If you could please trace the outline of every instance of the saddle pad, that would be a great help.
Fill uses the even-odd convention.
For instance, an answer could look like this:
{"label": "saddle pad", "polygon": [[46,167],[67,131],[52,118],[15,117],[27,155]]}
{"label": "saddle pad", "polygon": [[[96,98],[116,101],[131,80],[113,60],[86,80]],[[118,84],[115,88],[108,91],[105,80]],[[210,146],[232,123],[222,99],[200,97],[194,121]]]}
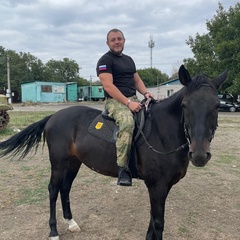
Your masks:
{"label": "saddle pad", "polygon": [[100,138],[109,142],[114,143],[116,142],[116,139],[114,137],[114,131],[116,134],[116,130],[115,128],[117,127],[114,121],[104,119],[100,113],[94,120],[93,120],[88,129],[88,132],[92,135],[96,137]]}
{"label": "saddle pad", "polygon": [[[93,120],[88,129],[89,134],[104,140],[112,143],[116,143],[116,133],[118,130],[118,128],[116,124],[115,125],[115,121],[104,119],[100,113],[94,120]],[[142,130],[146,138],[149,136],[151,128],[151,116],[148,116],[148,117],[145,122],[145,124]],[[136,146],[138,146],[142,145],[145,141],[141,134],[140,135],[136,141]],[[135,128],[134,137],[139,129]]]}

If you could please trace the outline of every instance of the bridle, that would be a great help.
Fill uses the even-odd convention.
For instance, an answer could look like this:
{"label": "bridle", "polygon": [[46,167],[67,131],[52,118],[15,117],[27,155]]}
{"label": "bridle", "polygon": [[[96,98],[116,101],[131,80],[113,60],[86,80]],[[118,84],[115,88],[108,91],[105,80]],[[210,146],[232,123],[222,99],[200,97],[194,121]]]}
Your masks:
{"label": "bridle", "polygon": [[[190,135],[189,135],[187,126],[184,120],[184,109],[182,112],[181,122],[183,123],[184,129],[185,138],[187,139],[189,145],[191,144]],[[217,124],[216,123],[216,127],[212,129],[212,134],[208,140],[211,144],[212,139],[214,138],[215,132],[217,128]],[[217,91],[214,86],[210,85],[212,84],[205,83],[201,85],[205,87],[210,87],[214,89],[217,94]]]}
{"label": "bridle", "polygon": [[[138,129],[138,136],[141,135],[148,147],[148,149],[150,149],[155,152],[159,154],[166,155],[174,153],[184,149],[188,147],[191,143],[190,134],[189,136],[188,129],[184,120],[184,110],[182,110],[181,122],[183,125],[185,137],[187,141],[185,143],[178,147],[172,150],[167,152],[163,152],[156,149],[147,141],[146,137],[143,132],[142,129],[143,126],[138,126],[140,125],[136,124]],[[210,144],[212,140],[213,139],[215,134],[216,129],[215,127],[212,131],[212,134],[209,140]],[[205,83],[207,84],[202,84],[202,86],[211,87],[216,91],[216,89],[210,84],[209,84]],[[148,106],[151,100],[150,99],[147,103],[146,108],[148,108]]]}

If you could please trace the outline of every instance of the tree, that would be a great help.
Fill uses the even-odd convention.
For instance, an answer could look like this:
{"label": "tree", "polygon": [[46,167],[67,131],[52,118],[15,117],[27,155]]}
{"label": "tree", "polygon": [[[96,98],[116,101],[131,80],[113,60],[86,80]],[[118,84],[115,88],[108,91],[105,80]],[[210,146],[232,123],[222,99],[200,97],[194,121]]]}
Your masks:
{"label": "tree", "polygon": [[186,42],[190,47],[195,57],[193,58],[184,59],[184,62],[191,74],[195,75],[195,74],[203,72],[210,76],[215,76],[222,72],[225,69],[229,70],[228,76],[228,80],[223,86],[223,91],[228,91],[235,95],[240,94],[240,77],[239,73],[240,65],[240,43],[239,45],[240,33],[239,29],[240,23],[240,3],[236,3],[235,7],[230,7],[228,11],[224,10],[223,6],[219,3],[218,9],[216,13],[212,19],[206,22],[208,33],[201,35],[197,33],[195,38],[189,37],[188,41]]}
{"label": "tree", "polygon": [[22,53],[24,52],[17,53],[12,50],[6,50],[0,45],[0,90],[7,89],[7,57],[11,58],[10,64],[10,68],[11,90],[17,91],[20,95],[21,91],[21,84],[27,82],[39,81],[54,82],[76,82],[80,85],[87,85],[90,83],[85,79],[79,77],[79,67],[76,61],[67,58],[63,58],[63,60],[57,61],[52,59],[45,64],[39,59],[29,53]]}
{"label": "tree", "polygon": [[[36,81],[57,82],[77,82],[78,86],[89,85],[89,81],[79,76],[79,67],[75,60],[67,58],[63,58],[63,60],[57,60],[51,59],[45,65],[41,60],[34,56],[29,53],[22,52],[18,53],[12,50],[6,50],[0,46],[0,90],[7,88],[7,76],[6,59],[8,55],[11,59],[11,77],[11,90],[15,90],[19,93],[21,93],[21,84],[23,83]],[[168,80],[168,76],[155,68],[147,68],[138,70],[139,74],[145,83],[147,87],[155,86]],[[101,81],[97,81],[90,84],[94,85],[101,85]]]}
{"label": "tree", "polygon": [[41,81],[45,79],[45,67],[42,61],[29,53],[24,53],[20,52],[19,54],[21,61],[21,63],[25,65],[25,70],[27,74],[23,80],[23,81],[20,82],[33,81]]}
{"label": "tree", "polygon": [[84,86],[89,85],[89,81],[81,77],[79,77],[78,76],[77,81],[78,86]]}
{"label": "tree", "polygon": [[64,59],[59,61],[55,60],[52,59],[47,62],[45,66],[46,76],[48,77],[48,81],[57,82],[73,82],[77,80],[79,76],[79,67],[75,60],[72,60],[68,58],[64,58]]}
{"label": "tree", "polygon": [[2,47],[0,47],[0,90],[2,90],[7,87],[7,62],[6,64],[7,55],[5,49]]}
{"label": "tree", "polygon": [[43,78],[44,76],[44,65],[41,60],[38,59],[29,53],[24,53],[20,52],[19,54],[12,50],[6,50],[2,47],[0,47],[0,89],[2,90],[7,88],[7,63],[6,59],[8,58],[9,59],[10,67],[10,78],[11,90],[16,90],[19,94],[21,91],[21,84],[25,82],[29,82],[35,80],[39,80]]}
{"label": "tree", "polygon": [[147,87],[149,87],[158,86],[156,85],[164,82],[168,80],[168,76],[157,69],[155,68],[148,68],[144,69],[139,69],[138,72],[141,78]]}
{"label": "tree", "polygon": [[99,80],[95,81],[91,84],[93,85],[97,85],[96,86],[102,85],[101,81]]}

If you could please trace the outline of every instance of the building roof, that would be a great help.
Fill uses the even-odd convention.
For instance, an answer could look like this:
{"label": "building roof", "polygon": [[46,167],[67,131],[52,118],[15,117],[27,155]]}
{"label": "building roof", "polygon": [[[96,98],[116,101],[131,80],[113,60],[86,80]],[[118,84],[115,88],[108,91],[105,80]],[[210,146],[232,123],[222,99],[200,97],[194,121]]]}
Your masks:
{"label": "building roof", "polygon": [[180,81],[177,77],[177,79],[173,79],[160,84],[160,86],[169,85],[181,85]]}
{"label": "building roof", "polygon": [[55,82],[39,81],[30,81],[32,82],[27,82],[21,83],[21,85],[28,84],[44,85],[64,85],[77,84],[77,82]]}

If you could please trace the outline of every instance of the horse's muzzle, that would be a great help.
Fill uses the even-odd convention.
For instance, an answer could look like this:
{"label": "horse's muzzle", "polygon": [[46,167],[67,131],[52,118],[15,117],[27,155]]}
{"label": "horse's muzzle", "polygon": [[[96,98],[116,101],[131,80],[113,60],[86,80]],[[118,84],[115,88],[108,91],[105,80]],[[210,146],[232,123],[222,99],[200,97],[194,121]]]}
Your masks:
{"label": "horse's muzzle", "polygon": [[194,166],[199,167],[204,167],[211,158],[210,147],[210,142],[208,141],[200,144],[196,142],[193,141],[190,145],[188,156],[190,161],[191,161]]}

